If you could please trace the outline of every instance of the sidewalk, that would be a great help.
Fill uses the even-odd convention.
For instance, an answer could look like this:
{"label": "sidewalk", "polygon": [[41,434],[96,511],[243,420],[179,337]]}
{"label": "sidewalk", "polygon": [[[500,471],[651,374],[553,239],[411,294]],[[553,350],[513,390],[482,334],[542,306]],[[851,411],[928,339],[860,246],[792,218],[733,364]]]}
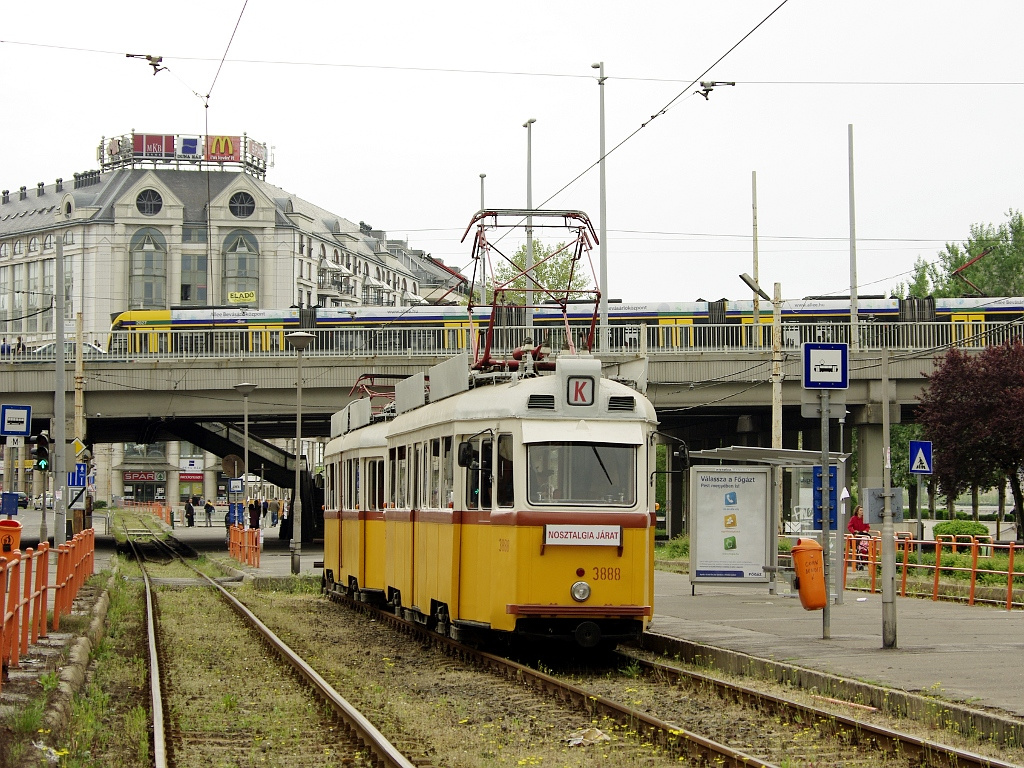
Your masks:
{"label": "sidewalk", "polygon": [[796,595],[769,595],[767,585],[696,584],[695,593],[687,575],[657,571],[655,575],[655,613],[650,632],[731,650],[758,657],[931,696],[969,703],[972,707],[993,706],[1024,719],[1024,698],[1019,694],[1024,677],[1018,661],[1024,646],[1024,611],[913,598],[895,598],[897,648],[882,648],[882,595],[846,590],[843,604],[830,606],[830,639],[823,639],[823,611],[804,611]]}

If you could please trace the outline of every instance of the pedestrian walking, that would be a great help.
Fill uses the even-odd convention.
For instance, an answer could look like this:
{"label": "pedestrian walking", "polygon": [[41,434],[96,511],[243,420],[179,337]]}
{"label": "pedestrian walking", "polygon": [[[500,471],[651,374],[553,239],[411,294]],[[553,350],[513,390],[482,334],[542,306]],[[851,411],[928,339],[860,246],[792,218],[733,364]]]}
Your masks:
{"label": "pedestrian walking", "polygon": [[186,500],[184,510],[186,525],[188,527],[194,527],[195,517],[195,511],[191,498]]}
{"label": "pedestrian walking", "polygon": [[23,354],[27,351],[26,346],[20,335],[16,341],[14,349],[14,354]]}
{"label": "pedestrian walking", "polygon": [[249,527],[257,529],[260,527],[260,515],[258,505],[254,502],[250,502],[248,507],[249,517]]}
{"label": "pedestrian walking", "polygon": [[279,501],[276,498],[269,501],[269,508],[271,519],[271,526],[276,527],[279,521],[280,505]]}
{"label": "pedestrian walking", "polygon": [[204,510],[206,518],[206,526],[211,528],[212,524],[212,518],[214,511],[214,506],[211,500],[207,499],[204,506]]}
{"label": "pedestrian walking", "polygon": [[0,356],[5,358],[10,356],[12,349],[5,336],[0,344]]}

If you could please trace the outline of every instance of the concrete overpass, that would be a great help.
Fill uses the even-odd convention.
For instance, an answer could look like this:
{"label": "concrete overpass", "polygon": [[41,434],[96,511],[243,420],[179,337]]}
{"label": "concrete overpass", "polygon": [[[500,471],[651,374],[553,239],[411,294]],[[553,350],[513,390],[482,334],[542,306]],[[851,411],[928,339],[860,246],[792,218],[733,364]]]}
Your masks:
{"label": "concrete overpass", "polygon": [[[296,386],[296,356],[289,348],[272,352],[223,356],[188,356],[163,353],[140,354],[119,359],[93,358],[85,361],[79,377],[68,364],[66,404],[69,437],[74,435],[76,386],[79,390],[86,443],[148,442],[184,439],[220,455],[242,452],[242,399],[232,387],[244,381],[258,385],[249,398],[250,465],[263,464],[271,481],[287,488],[294,477],[294,457],[265,441],[295,436]],[[686,441],[693,450],[737,444],[770,447],[772,351],[763,347],[738,346],[716,350],[689,348],[632,349],[620,344],[617,351],[602,355],[607,375],[636,382],[656,405],[665,431]],[[328,437],[331,415],[349,403],[352,386],[363,373],[406,375],[425,370],[450,355],[403,349],[398,344],[385,354],[365,355],[314,350],[303,357],[303,437]],[[862,487],[881,487],[882,424],[881,349],[851,351],[845,442],[849,447],[851,427],[857,427],[861,454],[859,481]],[[0,391],[4,402],[32,405],[35,431],[47,427],[53,413],[54,361],[26,361],[0,362]],[[903,348],[889,351],[891,422],[910,420],[928,373],[934,370],[934,348]],[[793,345],[782,349],[783,448],[820,449],[820,422],[799,416],[802,397],[800,347]],[[835,435],[832,450],[840,449]]]}

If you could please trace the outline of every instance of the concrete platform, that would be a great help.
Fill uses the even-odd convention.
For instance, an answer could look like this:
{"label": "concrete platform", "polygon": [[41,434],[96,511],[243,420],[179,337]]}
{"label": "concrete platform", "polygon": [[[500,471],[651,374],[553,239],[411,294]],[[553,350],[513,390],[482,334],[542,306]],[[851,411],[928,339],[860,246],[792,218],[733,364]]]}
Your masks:
{"label": "concrete platform", "polygon": [[823,639],[822,611],[805,611],[795,595],[769,595],[767,585],[740,585],[698,584],[693,592],[688,576],[660,571],[655,575],[655,614],[650,631],[731,650],[753,656],[984,708],[993,707],[1019,718],[1024,718],[1024,698],[1021,694],[1024,675],[1018,662],[1024,647],[1024,609],[1010,612],[996,607],[896,597],[897,648],[882,648],[882,595],[846,590],[843,605],[831,605],[830,639]]}

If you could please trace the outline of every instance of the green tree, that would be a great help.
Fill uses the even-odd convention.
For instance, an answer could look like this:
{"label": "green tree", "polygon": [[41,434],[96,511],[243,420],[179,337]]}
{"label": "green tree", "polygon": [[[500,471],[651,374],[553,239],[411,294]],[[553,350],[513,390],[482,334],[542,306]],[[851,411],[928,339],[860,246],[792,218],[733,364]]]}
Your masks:
{"label": "green tree", "polygon": [[[538,240],[533,240],[534,257],[533,280],[528,280],[523,273],[526,266],[526,244],[522,245],[512,257],[511,262],[505,261],[496,265],[493,283],[496,288],[506,288],[503,304],[525,305],[527,289],[534,290],[534,303],[539,304],[546,300],[569,300],[590,298],[588,291],[592,290],[591,267],[588,259],[574,259],[572,251],[563,242],[553,246],[545,246]],[[544,293],[540,288],[546,289],[551,295]]]}
{"label": "green tree", "polygon": [[[1024,296],[1024,214],[1012,209],[1007,212],[1007,221],[997,226],[990,224],[972,224],[969,238],[964,244],[948,243],[933,263],[920,258],[916,262],[908,284],[900,286],[899,293],[910,296],[958,297],[977,294],[971,283],[985,296]],[[953,273],[987,250],[987,254],[961,272],[962,278]]]}
{"label": "green tree", "polygon": [[[929,378],[929,385],[922,396],[918,419],[923,428],[925,437],[933,442],[933,471],[941,492],[951,500],[973,486],[983,489],[994,487],[1009,479],[1014,501],[1014,511],[1018,521],[1024,504],[1020,473],[1024,460],[1024,345],[1017,342],[987,348],[979,355],[973,357],[957,349],[949,350],[942,364]],[[1018,538],[1024,540],[1023,531],[1018,527]]]}

